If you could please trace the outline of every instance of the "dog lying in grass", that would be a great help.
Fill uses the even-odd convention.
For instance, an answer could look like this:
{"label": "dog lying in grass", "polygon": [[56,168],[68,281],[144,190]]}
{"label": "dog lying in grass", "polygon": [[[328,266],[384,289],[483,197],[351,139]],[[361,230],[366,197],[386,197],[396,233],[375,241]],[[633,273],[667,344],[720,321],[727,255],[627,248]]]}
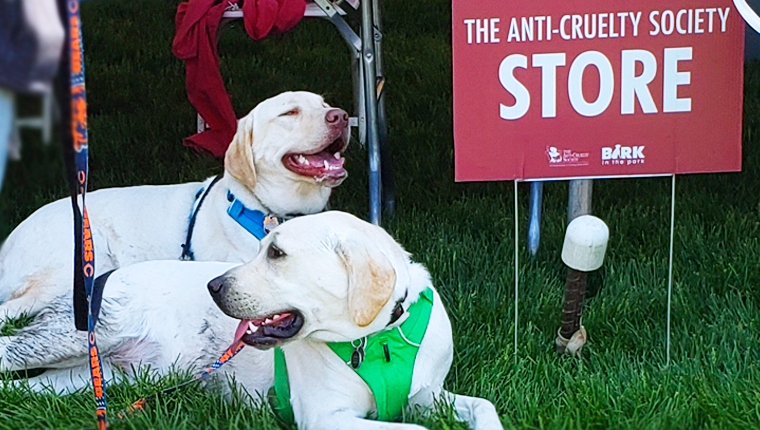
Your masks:
{"label": "dog lying in grass", "polygon": [[[461,417],[474,429],[502,429],[495,407],[488,400],[451,394],[442,388],[454,355],[450,320],[424,266],[411,261],[408,254],[384,230],[345,213],[329,212],[289,220],[276,228],[261,242],[262,248],[252,261],[239,267],[228,263],[161,261],[140,263],[114,271],[105,284],[103,307],[97,332],[107,378],[113,378],[115,368],[129,372],[134,365],[150,365],[154,371],[165,372],[176,366],[200,371],[231,343],[241,340],[255,348],[245,348],[218,372],[234,375],[240,387],[253,394],[266,395],[274,385],[275,405],[283,418],[292,417],[300,429],[384,429],[421,428],[415,425],[371,420],[367,417],[393,421],[414,410],[430,411],[439,398],[450,402]],[[0,371],[39,367],[54,368],[29,380],[34,389],[47,385],[64,392],[88,385],[86,333],[74,331],[70,300],[61,299],[15,336],[0,338]]]}
{"label": "dog lying in grass", "polygon": [[300,429],[385,429],[420,428],[414,425],[366,420],[370,417],[393,421],[414,409],[431,410],[436,399],[443,398],[451,402],[458,413],[473,429],[502,429],[493,405],[488,400],[453,394],[443,389],[443,383],[452,363],[453,347],[451,324],[426,268],[409,260],[409,254],[381,228],[341,212],[328,212],[286,222],[262,242],[262,250],[253,261],[231,270],[207,284],[215,302],[226,314],[241,321],[235,337],[261,350],[282,349],[276,354],[275,409],[284,418],[293,418]]}
{"label": "dog lying in grass", "polygon": [[[238,122],[237,132],[226,153],[224,175],[212,186],[212,178],[201,183],[104,189],[87,194],[87,205],[95,246],[96,276],[116,268],[142,261],[187,258],[206,261],[244,262],[250,260],[258,251],[259,239],[248,232],[238,220],[251,214],[284,216],[319,212],[325,208],[332,188],[340,185],[347,175],[341,153],[348,146],[348,115],[343,110],[331,107],[318,95],[305,92],[287,92],[264,101]],[[71,294],[73,274],[73,221],[70,199],[62,199],[42,207],[17,226],[0,249],[0,321],[23,314],[35,315],[65,294]],[[188,235],[191,216],[195,211],[192,234]]]}

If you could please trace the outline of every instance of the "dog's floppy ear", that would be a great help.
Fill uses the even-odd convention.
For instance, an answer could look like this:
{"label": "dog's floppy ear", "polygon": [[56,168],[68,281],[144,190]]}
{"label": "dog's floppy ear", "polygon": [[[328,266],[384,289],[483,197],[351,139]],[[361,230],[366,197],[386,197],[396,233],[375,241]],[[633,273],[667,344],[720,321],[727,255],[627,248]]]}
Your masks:
{"label": "dog's floppy ear", "polygon": [[346,268],[349,282],[348,291],[348,309],[352,319],[358,326],[364,327],[370,324],[377,316],[392,295],[396,282],[396,273],[388,258],[371,243],[362,244],[352,240],[346,240],[340,242],[336,249]]}
{"label": "dog's floppy ear", "polygon": [[251,113],[238,120],[237,129],[236,133],[225,154],[225,169],[234,178],[252,190],[256,184],[256,174],[254,164],[254,156],[252,147],[253,143],[253,119]]}

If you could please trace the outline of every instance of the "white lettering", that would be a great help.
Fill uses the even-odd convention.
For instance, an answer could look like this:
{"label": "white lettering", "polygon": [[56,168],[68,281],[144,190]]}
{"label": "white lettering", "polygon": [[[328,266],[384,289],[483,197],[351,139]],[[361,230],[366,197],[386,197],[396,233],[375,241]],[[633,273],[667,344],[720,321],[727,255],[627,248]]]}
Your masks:
{"label": "white lettering", "polygon": [[601,147],[601,155],[602,161],[608,161],[605,165],[610,164],[608,160],[630,160],[625,163],[619,162],[611,164],[615,165],[620,165],[624,164],[628,165],[635,164],[643,164],[645,157],[643,153],[645,146],[623,146],[617,143],[614,148],[608,147]]}
{"label": "white lettering", "polygon": [[583,35],[582,30],[583,18],[579,15],[572,15],[572,39],[583,39]]}
{"label": "white lettering", "polygon": [[692,47],[682,47],[678,48],[665,48],[664,53],[663,80],[663,112],[691,112],[691,98],[677,98],[678,86],[690,84],[690,72],[678,72],[678,63],[681,61],[690,61],[692,58]]}
{"label": "white lettering", "polygon": [[662,14],[661,24],[662,32],[663,34],[668,35],[672,34],[674,30],[674,26],[675,22],[674,13],[670,10],[665,10]]}
{"label": "white lettering", "polygon": [[626,23],[626,19],[629,15],[629,13],[625,12],[620,12],[616,14],[618,15],[617,16],[620,20],[620,37],[625,37]]}
{"label": "white lettering", "polygon": [[516,18],[513,17],[510,22],[510,27],[507,39],[507,42],[511,42],[514,40],[521,41],[520,39],[517,22]]}
{"label": "white lettering", "polygon": [[[655,57],[651,52],[644,50],[622,50],[621,73],[621,114],[625,115],[634,114],[634,102],[637,97],[644,114],[657,113],[657,109],[650,92],[648,86],[653,80],[656,74],[657,66]],[[641,75],[635,77],[636,65],[637,62],[642,64],[643,68]]]}
{"label": "white lettering", "polygon": [[[541,99],[541,114],[543,118],[554,118],[561,114],[558,106],[563,106],[558,100],[564,92],[558,85],[559,68],[569,66],[567,73],[566,92],[571,107],[577,114],[587,117],[598,116],[608,109],[615,94],[616,85],[619,89],[621,115],[632,115],[638,113],[649,114],[681,112],[690,112],[692,103],[689,91],[679,96],[678,91],[691,84],[690,66],[682,63],[692,61],[693,47],[664,48],[661,68],[654,53],[641,49],[622,50],[620,60],[620,76],[616,77],[610,61],[603,53],[596,51],[581,52],[575,59],[568,59],[566,53],[535,53],[530,58],[530,69],[540,69],[540,96],[535,92],[532,97]],[[498,76],[500,84],[515,99],[511,105],[500,103],[500,117],[507,120],[521,119],[530,109],[531,93],[526,85],[517,78],[515,70],[519,68],[527,70],[519,74],[534,83],[537,71],[529,71],[528,56],[521,54],[513,54],[505,57],[499,65]],[[589,66],[594,66],[598,75],[598,84],[593,84],[584,78]],[[662,85],[653,84],[660,70],[662,74]],[[661,98],[662,106],[655,102],[655,98]],[[597,93],[590,85],[598,85]],[[595,95],[594,100],[586,99]],[[655,95],[654,90],[662,92]]]}
{"label": "white lettering", "polygon": [[598,37],[601,38],[607,38],[608,36],[607,30],[608,28],[608,23],[605,19],[609,16],[606,14],[599,14],[598,17],[599,22],[598,23]]}
{"label": "white lettering", "polygon": [[725,32],[726,30],[726,24],[727,20],[730,10],[730,8],[726,8],[722,11],[719,7],[718,10],[719,18],[721,22],[721,32]]}
{"label": "white lettering", "polygon": [[[642,14],[641,10],[634,15],[633,11],[629,13],[630,18],[633,25],[633,36],[637,38],[638,32],[638,28],[640,20]],[[623,31],[623,35],[624,37],[624,33]]]}
{"label": "white lettering", "polygon": [[[682,28],[681,23],[681,17],[688,12],[684,9],[681,9],[676,15],[676,30],[677,30],[679,34],[688,34],[686,33],[691,31],[689,30]],[[691,27],[690,25],[689,28]]]}
{"label": "white lettering", "polygon": [[488,20],[476,19],[475,27],[476,35],[476,44],[484,43],[488,43]]}
{"label": "white lettering", "polygon": [[689,9],[688,12],[688,29],[689,33],[693,32],[694,26],[693,21],[694,23],[694,14],[692,9]]}
{"label": "white lettering", "polygon": [[521,17],[522,37],[522,41],[533,41],[534,37],[534,29],[533,22],[532,18]]}
{"label": "white lettering", "polygon": [[658,11],[652,11],[649,16],[650,23],[652,24],[653,29],[649,31],[650,36],[655,36],[659,34],[660,30],[659,24],[656,19],[656,16],[660,14],[659,13]]}
{"label": "white lettering", "polygon": [[565,28],[565,24],[571,19],[571,15],[565,15],[561,18],[560,23],[560,28],[559,26],[561,37],[565,40],[570,40],[571,38],[570,34],[566,32]]}
{"label": "white lettering", "polygon": [[[579,55],[573,62],[570,68],[568,79],[568,92],[571,104],[576,111],[581,115],[588,117],[596,116],[602,113],[609,105],[612,99],[614,88],[614,76],[612,66],[609,60],[601,52],[595,51],[588,51]],[[598,97],[594,102],[590,103],[586,101],[583,95],[583,84],[582,79],[585,68],[591,65],[595,66],[598,69],[600,85]]]}
{"label": "white lettering", "polygon": [[699,33],[704,33],[704,31],[701,27],[701,25],[704,21],[704,20],[701,16],[701,14],[706,10],[702,9],[695,9],[694,14],[694,33],[701,34]]}
{"label": "white lettering", "polygon": [[708,32],[711,33],[713,32],[713,17],[714,13],[718,10],[715,8],[708,8],[704,10],[708,13]]}
{"label": "white lettering", "polygon": [[596,20],[594,15],[591,16],[591,20],[589,22],[589,15],[584,13],[583,22],[584,30],[584,34],[587,39],[592,39],[596,37],[596,33],[597,25]]}
{"label": "white lettering", "polygon": [[519,54],[513,54],[506,57],[501,63],[499,67],[499,80],[504,89],[508,91],[515,99],[515,103],[512,107],[500,103],[500,118],[507,120],[513,120],[518,119],[526,114],[530,106],[530,94],[525,86],[514,77],[514,68],[520,68],[527,69],[527,56]]}
{"label": "white lettering", "polygon": [[499,43],[500,39],[497,36],[498,31],[499,33],[499,29],[495,26],[500,22],[500,18],[492,18],[494,19],[490,19],[490,42],[493,43]]}
{"label": "white lettering", "polygon": [[615,38],[619,37],[619,33],[615,33],[615,25],[614,14],[610,12],[609,17],[609,37],[611,38]]}
{"label": "white lettering", "polygon": [[472,32],[472,28],[476,20],[472,19],[466,19],[465,18],[464,23],[467,27],[467,42],[468,44],[472,44],[472,38],[473,34]]}
{"label": "white lettering", "polygon": [[547,17],[543,16],[538,16],[534,18],[536,24],[537,40],[541,42],[543,35],[543,24]]}
{"label": "white lettering", "polygon": [[557,92],[556,87],[556,71],[557,67],[565,66],[565,53],[549,53],[545,54],[534,54],[532,57],[532,63],[533,67],[540,67],[542,70],[542,118],[552,118],[556,117],[556,96]]}

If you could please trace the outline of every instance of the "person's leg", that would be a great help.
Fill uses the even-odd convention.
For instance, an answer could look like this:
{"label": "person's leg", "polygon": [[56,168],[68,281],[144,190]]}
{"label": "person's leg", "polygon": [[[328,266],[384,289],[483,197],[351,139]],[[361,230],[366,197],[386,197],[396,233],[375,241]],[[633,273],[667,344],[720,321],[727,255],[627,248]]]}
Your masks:
{"label": "person's leg", "polygon": [[8,90],[0,88],[0,189],[2,188],[8,152],[8,143],[11,135],[14,116],[14,94]]}

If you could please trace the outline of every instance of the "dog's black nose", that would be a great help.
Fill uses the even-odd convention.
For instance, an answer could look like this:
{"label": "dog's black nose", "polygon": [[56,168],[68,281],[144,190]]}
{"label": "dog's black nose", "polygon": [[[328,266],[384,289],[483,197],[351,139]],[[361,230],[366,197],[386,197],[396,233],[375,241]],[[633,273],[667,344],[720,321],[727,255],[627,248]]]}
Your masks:
{"label": "dog's black nose", "polygon": [[212,280],[208,283],[207,287],[209,291],[212,295],[217,295],[221,293],[225,286],[225,279],[224,274]]}

